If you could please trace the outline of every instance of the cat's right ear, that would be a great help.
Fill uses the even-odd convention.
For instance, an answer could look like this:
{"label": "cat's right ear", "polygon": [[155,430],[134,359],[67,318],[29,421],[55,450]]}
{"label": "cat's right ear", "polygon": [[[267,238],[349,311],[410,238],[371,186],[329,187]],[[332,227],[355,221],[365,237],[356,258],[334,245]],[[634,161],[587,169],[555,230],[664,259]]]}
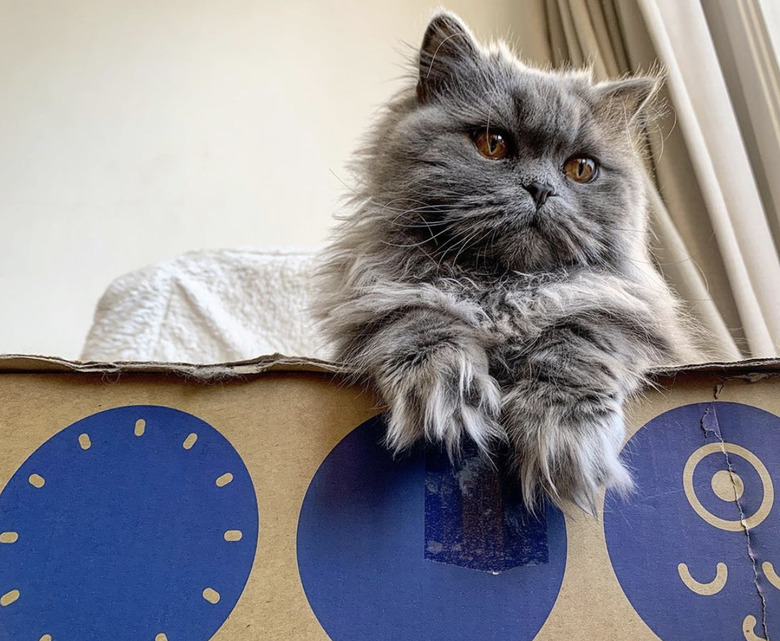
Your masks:
{"label": "cat's right ear", "polygon": [[466,25],[454,13],[441,9],[432,18],[426,30],[419,55],[419,78],[417,86],[417,95],[420,103],[425,103],[457,79],[458,71],[474,63],[480,55],[479,45]]}

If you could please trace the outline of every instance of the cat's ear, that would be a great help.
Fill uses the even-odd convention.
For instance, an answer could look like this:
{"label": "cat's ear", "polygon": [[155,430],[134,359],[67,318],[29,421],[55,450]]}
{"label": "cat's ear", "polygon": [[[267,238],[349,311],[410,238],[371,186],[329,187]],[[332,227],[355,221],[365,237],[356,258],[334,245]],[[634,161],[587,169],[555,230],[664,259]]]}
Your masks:
{"label": "cat's ear", "polygon": [[622,80],[604,82],[596,85],[597,102],[599,109],[612,119],[617,119],[625,123],[636,124],[645,123],[651,115],[651,107],[663,81],[660,76],[649,76],[645,77],[635,77]]}
{"label": "cat's ear", "polygon": [[454,13],[441,9],[432,18],[426,30],[419,54],[419,78],[417,88],[418,99],[422,104],[457,78],[458,70],[477,60],[480,55],[479,45],[466,25]]}

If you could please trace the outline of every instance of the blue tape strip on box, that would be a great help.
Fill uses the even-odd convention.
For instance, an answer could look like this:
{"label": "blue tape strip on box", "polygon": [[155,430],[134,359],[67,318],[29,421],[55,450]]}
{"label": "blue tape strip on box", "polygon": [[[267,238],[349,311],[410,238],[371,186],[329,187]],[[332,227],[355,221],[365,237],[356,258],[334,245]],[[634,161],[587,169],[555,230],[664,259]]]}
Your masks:
{"label": "blue tape strip on box", "polygon": [[518,499],[509,498],[504,491],[497,471],[478,451],[471,443],[454,467],[444,452],[432,450],[426,454],[425,489],[425,556],[428,560],[496,573],[506,571],[520,566],[541,564],[549,561],[546,520],[543,512],[537,518],[529,514]]}

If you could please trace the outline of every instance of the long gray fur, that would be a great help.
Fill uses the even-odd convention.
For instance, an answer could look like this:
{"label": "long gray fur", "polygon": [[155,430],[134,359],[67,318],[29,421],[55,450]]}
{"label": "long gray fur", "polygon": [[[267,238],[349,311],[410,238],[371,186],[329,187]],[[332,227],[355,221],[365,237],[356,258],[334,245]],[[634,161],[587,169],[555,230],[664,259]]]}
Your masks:
{"label": "long gray fur", "polygon": [[[523,65],[502,43],[482,47],[457,17],[442,10],[430,22],[419,54],[415,81],[391,101],[356,160],[360,181],[348,216],[337,229],[320,273],[321,294],[315,310],[339,358],[370,379],[389,406],[388,447],[403,452],[421,439],[444,443],[454,458],[467,436],[487,453],[508,450],[513,477],[519,481],[525,503],[533,509],[545,493],[560,505],[569,501],[594,514],[602,487],[628,491],[633,484],[618,455],[625,438],[623,404],[642,387],[647,368],[681,359],[688,333],[680,319],[677,302],[652,264],[647,243],[647,203],[637,139],[658,84],[657,78],[635,78],[595,84],[587,71],[546,72]],[[504,129],[515,139],[512,157],[498,161],[485,159],[476,151],[470,132],[479,127]],[[601,160],[600,176],[590,184],[573,183],[561,170],[563,162],[574,153],[587,153]],[[547,183],[556,193],[538,210],[524,184]]]}

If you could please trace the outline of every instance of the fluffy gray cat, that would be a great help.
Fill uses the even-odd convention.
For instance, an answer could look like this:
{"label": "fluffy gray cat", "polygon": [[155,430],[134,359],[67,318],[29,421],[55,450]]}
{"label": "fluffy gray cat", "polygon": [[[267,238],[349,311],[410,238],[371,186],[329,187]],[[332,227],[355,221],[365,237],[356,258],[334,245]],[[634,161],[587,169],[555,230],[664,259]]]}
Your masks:
{"label": "fluffy gray cat", "polygon": [[647,368],[674,361],[685,339],[675,299],[654,267],[647,246],[647,203],[637,139],[659,80],[636,78],[595,84],[587,72],[538,71],[519,62],[503,44],[481,47],[463,23],[453,13],[438,12],[428,26],[419,55],[415,82],[391,101],[358,158],[359,181],[351,215],[342,222],[325,256],[317,313],[340,358],[373,382],[389,408],[387,446],[399,452],[423,439],[443,443],[454,458],[467,437],[485,451],[508,450],[513,477],[519,481],[525,503],[532,508],[546,495],[559,505],[570,501],[593,514],[602,487],[627,491],[633,482],[618,456],[624,440],[623,403],[642,386]]}

